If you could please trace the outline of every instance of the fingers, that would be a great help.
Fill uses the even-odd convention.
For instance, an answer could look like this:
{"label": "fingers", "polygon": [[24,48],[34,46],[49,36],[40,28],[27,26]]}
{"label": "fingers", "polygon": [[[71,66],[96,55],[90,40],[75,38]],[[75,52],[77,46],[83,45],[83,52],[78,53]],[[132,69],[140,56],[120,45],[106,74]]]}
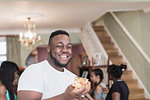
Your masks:
{"label": "fingers", "polygon": [[[71,85],[69,85],[66,90],[65,93],[65,94],[67,97],[68,98],[72,98],[72,99],[75,98],[79,98],[85,90],[86,89],[84,85],[84,87],[80,89],[76,89]],[[71,100],[71,99],[70,99],[70,100]]]}
{"label": "fingers", "polygon": [[74,92],[76,96],[80,96],[79,95],[81,96],[86,90],[86,87],[84,83],[82,87],[83,88],[78,89],[74,89]]}
{"label": "fingers", "polygon": [[105,94],[107,94],[109,92],[108,88],[102,88]]}
{"label": "fingers", "polygon": [[69,91],[74,90],[74,87],[71,85],[70,85],[67,87],[71,90]]}
{"label": "fingers", "polygon": [[83,82],[83,87],[80,89],[74,89],[74,94],[75,92],[76,97],[80,97],[80,96],[85,94],[89,92],[91,88],[91,83],[89,81],[88,85],[85,85]]}
{"label": "fingers", "polygon": [[89,92],[91,88],[91,82],[88,82],[88,85],[86,85],[86,90],[81,94],[85,94]]}
{"label": "fingers", "polygon": [[79,98],[77,99],[79,100],[89,100],[87,98],[81,97]]}
{"label": "fingers", "polygon": [[[80,95],[84,95],[82,94],[86,93],[87,89],[85,84],[82,85],[84,86],[80,89],[76,89],[71,85],[69,85],[63,94],[66,98],[66,100],[71,100],[76,98],[78,100],[78,98],[80,98],[82,99],[80,100],[87,100],[80,97],[82,96]],[[88,88],[89,88],[89,87],[88,86]]]}
{"label": "fingers", "polygon": [[87,80],[80,78],[77,79],[79,80],[75,80],[74,84],[71,86],[75,88],[73,88],[72,96],[75,98],[79,99],[80,98],[82,100],[82,99],[85,100],[87,99],[81,98],[81,95],[83,95],[89,92],[91,88],[91,83],[86,79]]}

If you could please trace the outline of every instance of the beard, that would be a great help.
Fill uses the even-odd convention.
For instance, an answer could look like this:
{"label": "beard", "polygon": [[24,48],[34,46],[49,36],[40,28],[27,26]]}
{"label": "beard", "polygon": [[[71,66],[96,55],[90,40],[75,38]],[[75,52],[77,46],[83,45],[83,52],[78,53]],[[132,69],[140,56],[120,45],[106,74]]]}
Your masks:
{"label": "beard", "polygon": [[50,56],[56,66],[62,68],[66,67],[69,63],[72,57],[70,58],[66,64],[62,64],[53,56],[51,50],[50,52]]}

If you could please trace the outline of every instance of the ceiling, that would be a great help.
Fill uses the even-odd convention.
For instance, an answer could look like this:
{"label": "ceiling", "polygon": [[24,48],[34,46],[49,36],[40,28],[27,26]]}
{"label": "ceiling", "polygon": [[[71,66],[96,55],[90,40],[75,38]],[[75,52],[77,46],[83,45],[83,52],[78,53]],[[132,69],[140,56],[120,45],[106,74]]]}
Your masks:
{"label": "ceiling", "polygon": [[32,21],[36,24],[37,30],[38,32],[42,33],[47,32],[51,29],[59,29],[63,28],[70,29],[78,30],[79,29],[87,23],[89,22],[90,23],[98,18],[108,11],[118,11],[135,10],[139,10],[149,6],[150,4],[146,2],[95,2],[79,2],[81,1],[73,2],[65,2],[56,1],[58,2],[46,1],[11,1],[3,2],[5,1],[0,1],[0,34],[4,35],[5,34],[16,34],[20,32],[20,31],[24,29],[23,25],[26,17],[31,17],[31,21]]}

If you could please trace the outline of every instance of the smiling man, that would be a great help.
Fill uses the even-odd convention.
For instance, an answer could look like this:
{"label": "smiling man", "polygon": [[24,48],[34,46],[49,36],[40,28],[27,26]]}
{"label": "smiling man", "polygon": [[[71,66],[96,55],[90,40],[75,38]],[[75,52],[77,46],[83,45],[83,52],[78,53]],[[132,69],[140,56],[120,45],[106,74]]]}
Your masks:
{"label": "smiling man", "polygon": [[[76,75],[72,73],[65,68],[68,64],[70,61],[72,57],[72,45],[70,40],[69,35],[66,31],[60,30],[53,32],[50,36],[48,45],[48,49],[47,47],[49,54],[48,59],[37,64],[30,65],[23,73],[20,78],[19,80],[18,89],[18,100],[44,100],[42,99],[49,100],[69,100],[80,99],[83,94],[87,93],[90,89],[90,82],[88,87],[84,86],[80,89],[76,91],[72,85],[76,76]],[[87,100],[84,98],[82,98],[82,100]]]}

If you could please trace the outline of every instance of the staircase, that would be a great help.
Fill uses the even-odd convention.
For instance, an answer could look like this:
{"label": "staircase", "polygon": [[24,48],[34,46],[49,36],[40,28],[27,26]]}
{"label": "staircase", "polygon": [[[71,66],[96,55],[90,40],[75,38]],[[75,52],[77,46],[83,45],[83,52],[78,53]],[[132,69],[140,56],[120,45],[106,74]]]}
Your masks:
{"label": "staircase", "polygon": [[[122,64],[126,64],[125,60],[123,59],[122,55],[120,55],[119,51],[116,47],[114,43],[111,39],[111,38],[106,31],[105,32],[104,26],[94,26],[93,28],[102,44],[108,55],[108,56],[114,65],[115,64],[119,65]],[[127,84],[129,88],[130,91],[129,100],[150,100],[150,99],[146,99],[145,97],[144,90],[145,89],[139,88],[138,84],[138,80],[133,78],[132,73],[132,71],[128,69],[127,69],[122,76],[122,80],[124,80]]]}

